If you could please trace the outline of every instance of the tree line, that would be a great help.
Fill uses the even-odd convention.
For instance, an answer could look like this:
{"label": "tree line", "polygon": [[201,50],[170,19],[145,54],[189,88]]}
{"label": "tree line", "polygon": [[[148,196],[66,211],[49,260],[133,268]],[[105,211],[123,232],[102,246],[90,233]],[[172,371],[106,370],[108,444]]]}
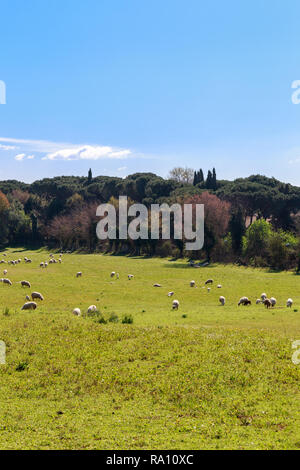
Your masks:
{"label": "tree line", "polygon": [[[68,176],[41,179],[29,184],[14,180],[0,181],[0,245],[45,245],[63,249],[95,251],[104,251],[163,256],[188,256],[197,259],[269,266],[280,269],[300,266],[299,258],[300,222],[300,188],[263,175],[253,175],[247,178],[240,178],[233,181],[218,180],[215,168],[209,170],[205,179],[202,168],[198,170],[177,167],[170,171],[168,178],[163,178],[152,173],[136,173],[123,178],[100,176],[93,177],[91,169],[86,177]],[[127,195],[130,204],[142,203],[149,207],[153,204],[172,203],[203,203],[205,207],[205,241],[203,251],[184,253],[184,240],[115,240],[99,241],[96,236],[96,208],[100,203],[110,202],[118,209],[118,197],[122,195]]]}

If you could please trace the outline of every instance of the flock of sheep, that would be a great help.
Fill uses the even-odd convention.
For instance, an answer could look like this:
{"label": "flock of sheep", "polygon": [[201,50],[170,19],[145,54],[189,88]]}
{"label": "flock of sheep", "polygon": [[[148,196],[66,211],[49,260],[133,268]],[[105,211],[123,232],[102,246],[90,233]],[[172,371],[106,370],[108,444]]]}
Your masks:
{"label": "flock of sheep", "polygon": [[[31,292],[31,298],[26,294],[26,301],[20,310],[35,310],[37,306],[36,300],[44,301],[43,295],[38,292]],[[264,304],[266,308],[275,307],[277,300],[273,297],[268,298],[265,292],[256,300],[256,304]],[[48,261],[44,261],[39,264],[40,268],[46,269],[49,264],[58,263],[62,264],[62,252],[57,261],[52,253],[50,255]],[[238,306],[242,305],[244,306],[251,305],[251,300],[247,297],[244,296],[239,299]],[[0,264],[16,265],[22,262],[22,259],[6,261],[4,259],[0,260]],[[213,284],[213,279],[209,279],[205,281],[203,288],[206,288],[209,293],[212,288],[208,286]],[[31,288],[30,281],[23,280],[18,282],[23,287]],[[172,310],[178,310],[180,303],[176,298],[172,303]],[[12,284],[11,280],[5,277],[6,278],[0,278],[1,283],[11,286]],[[97,311],[97,307],[94,305],[90,305],[87,310],[87,313],[92,313]],[[289,297],[286,302],[286,306],[291,308],[293,304],[293,300]],[[111,278],[119,279],[119,273],[114,271],[110,275]],[[220,296],[219,301],[222,306],[224,306],[226,301],[225,296]],[[81,315],[81,310],[78,308],[74,308],[73,314],[79,316]],[[197,283],[193,280],[190,283],[190,287],[195,288]],[[24,257],[25,263],[32,263],[31,259]],[[128,274],[128,280],[134,279],[134,274]],[[78,271],[76,275],[77,278],[82,277],[82,272]],[[161,284],[155,283],[152,287],[162,287]],[[171,291],[167,295],[171,298],[175,293]],[[9,270],[5,269],[3,271],[3,275],[6,276]],[[222,284],[217,284],[218,289],[222,288]],[[4,258],[7,254],[3,254]]]}

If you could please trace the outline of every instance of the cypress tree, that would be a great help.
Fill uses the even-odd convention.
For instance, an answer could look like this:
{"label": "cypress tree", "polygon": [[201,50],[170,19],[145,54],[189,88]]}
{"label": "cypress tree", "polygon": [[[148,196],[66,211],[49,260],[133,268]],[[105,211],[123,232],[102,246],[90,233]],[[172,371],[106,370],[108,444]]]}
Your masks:
{"label": "cypress tree", "polygon": [[88,174],[88,184],[92,183],[92,171],[90,167]]}

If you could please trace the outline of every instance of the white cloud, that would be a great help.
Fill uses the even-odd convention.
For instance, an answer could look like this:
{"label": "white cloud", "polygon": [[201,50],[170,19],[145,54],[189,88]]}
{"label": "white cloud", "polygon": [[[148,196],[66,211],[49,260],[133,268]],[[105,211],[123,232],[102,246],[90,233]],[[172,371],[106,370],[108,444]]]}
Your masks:
{"label": "white cloud", "polygon": [[9,145],[6,145],[0,144],[0,150],[5,150],[9,151],[10,150],[14,150],[18,149],[18,147]]}
{"label": "white cloud", "polygon": [[92,145],[86,144],[78,145],[66,143],[59,143],[41,140],[21,139],[0,137],[0,142],[12,144],[17,144],[26,152],[37,152],[43,154],[42,160],[61,160],[65,161],[82,160],[118,159],[125,159],[132,155],[132,151],[128,149],[116,148],[109,146]]}
{"label": "white cloud", "polygon": [[121,167],[116,170],[121,172],[126,170],[128,168],[125,166]]}
{"label": "white cloud", "polygon": [[15,160],[20,161],[21,161],[25,158],[26,154],[24,153],[20,153],[22,154],[19,154],[15,156]]}
{"label": "white cloud", "polygon": [[78,147],[70,148],[65,148],[52,153],[48,153],[42,160],[63,160],[67,161],[74,160],[89,160],[112,159],[123,159],[128,158],[131,153],[131,150],[116,150],[111,147],[107,146],[96,146],[87,145]]}
{"label": "white cloud", "polygon": [[33,155],[29,155],[28,154],[27,159],[31,160],[35,158],[35,156]]}

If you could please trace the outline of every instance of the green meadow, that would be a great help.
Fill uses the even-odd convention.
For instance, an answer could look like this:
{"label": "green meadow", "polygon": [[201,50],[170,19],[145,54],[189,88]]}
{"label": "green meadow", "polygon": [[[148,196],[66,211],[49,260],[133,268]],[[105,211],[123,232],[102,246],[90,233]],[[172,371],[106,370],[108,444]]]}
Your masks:
{"label": "green meadow", "polygon": [[[300,449],[300,366],[292,362],[292,342],[300,339],[300,277],[290,272],[279,272],[218,264],[198,269],[189,267],[187,260],[149,259],[107,255],[63,254],[63,264],[51,264],[45,270],[39,267],[40,262],[49,260],[49,252],[12,249],[0,254],[0,259],[23,259],[17,266],[1,264],[0,270],[7,269],[12,286],[0,284],[0,339],[6,343],[6,365],[0,365],[0,449]],[[26,296],[33,291],[41,292],[44,298],[35,311],[20,311]],[[254,302],[264,292],[278,300],[274,309],[268,309]],[[236,306],[241,296],[247,296],[252,302],[251,306]],[[89,316],[86,309],[94,303],[100,312]],[[214,279],[210,292],[203,288],[205,279]],[[174,298],[181,302],[178,311],[171,310]],[[30,280],[31,289],[21,287],[20,280]],[[78,317],[72,314],[74,307],[81,308],[82,315]],[[295,301],[291,309],[286,307],[286,300],[290,297]],[[226,297],[225,307],[219,304],[219,295]],[[112,270],[119,273],[119,279],[109,277]],[[32,259],[32,264],[25,264],[24,255]],[[195,280],[197,288],[189,287],[190,280]],[[82,278],[76,278],[77,271],[82,271]],[[154,283],[160,283],[162,288],[153,288]],[[169,291],[174,291],[174,297],[166,296]],[[128,274],[134,274],[134,279],[128,280]]]}

